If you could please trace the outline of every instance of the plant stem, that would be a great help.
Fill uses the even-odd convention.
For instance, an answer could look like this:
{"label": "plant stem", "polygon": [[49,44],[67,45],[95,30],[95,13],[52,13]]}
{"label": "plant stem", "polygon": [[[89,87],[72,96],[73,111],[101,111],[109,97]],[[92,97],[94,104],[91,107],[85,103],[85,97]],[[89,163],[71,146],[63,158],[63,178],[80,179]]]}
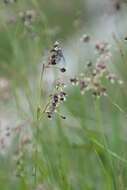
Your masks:
{"label": "plant stem", "polygon": [[[94,102],[96,114],[98,121],[99,130],[101,135],[102,135],[102,139],[104,144],[104,148],[107,149],[108,149],[108,145],[106,139],[103,126],[102,122],[102,118],[100,110],[99,102],[100,101],[96,98]],[[111,166],[112,172],[112,174],[114,177],[113,170],[114,172],[113,167],[112,159],[108,153],[109,157],[109,161]]]}

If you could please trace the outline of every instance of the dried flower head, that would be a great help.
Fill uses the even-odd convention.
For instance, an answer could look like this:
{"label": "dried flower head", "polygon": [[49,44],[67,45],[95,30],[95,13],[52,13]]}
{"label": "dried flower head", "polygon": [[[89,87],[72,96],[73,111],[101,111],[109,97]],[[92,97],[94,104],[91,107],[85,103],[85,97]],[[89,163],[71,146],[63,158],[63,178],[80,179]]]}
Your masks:
{"label": "dried flower head", "polygon": [[72,78],[71,77],[70,81],[72,84],[73,85],[78,85],[79,81],[80,80],[76,77]]}
{"label": "dried flower head", "polygon": [[48,64],[50,65],[54,65],[58,64],[61,60],[61,59],[65,60],[64,59],[63,53],[58,41],[56,41],[53,46],[51,50],[50,51],[51,54],[49,60]]}
{"label": "dried flower head", "polygon": [[102,43],[97,43],[95,46],[95,48],[97,52],[97,59],[94,63],[90,61],[87,65],[86,63],[86,69],[85,67],[84,72],[81,73],[79,77],[75,77],[70,79],[70,81],[73,85],[75,84],[80,86],[80,90],[82,94],[83,94],[88,91],[91,91],[93,96],[99,97],[102,95],[106,95],[106,92],[107,90],[104,83],[104,79],[106,79],[112,83],[117,82],[118,84],[122,84],[122,80],[117,77],[116,75],[111,72],[107,65],[108,63],[108,61],[112,55],[110,49],[110,44],[109,44],[106,42],[100,42]]}
{"label": "dried flower head", "polygon": [[84,43],[88,43],[90,40],[90,36],[86,34],[84,34],[82,38],[82,40]]}
{"label": "dried flower head", "polygon": [[[60,82],[60,81],[56,83],[56,88],[54,89],[56,89],[54,93],[50,94],[49,99],[50,97],[49,103],[47,107],[45,112],[46,112],[49,119],[51,119],[54,113],[57,113],[59,116],[59,111],[58,113],[57,109],[60,103],[64,102],[66,99],[66,92],[64,90],[63,82]],[[60,117],[64,119],[66,118],[64,117]]]}
{"label": "dried flower head", "polygon": [[[61,117],[63,119],[67,118],[66,117],[60,114],[59,115],[58,108],[59,104],[65,101],[66,99],[66,91],[65,93],[64,89],[66,86],[61,77],[58,77],[60,78],[56,80],[56,83],[52,93],[49,96],[49,101],[44,112],[46,113],[48,118],[51,119],[52,119],[53,114],[55,113]],[[47,69],[54,68],[59,70],[60,72],[61,73],[65,73],[67,69],[64,67],[60,67],[59,64],[62,58],[65,61],[62,50],[60,46],[58,41],[56,41],[50,51],[50,55],[47,67],[45,64],[44,68]]]}
{"label": "dried flower head", "polygon": [[36,14],[34,10],[26,10],[28,11],[23,11],[19,13],[19,15],[21,18],[25,26],[26,25],[27,26],[33,24],[35,20],[35,16]]}
{"label": "dried flower head", "polygon": [[125,37],[124,40],[127,41],[127,37]]}

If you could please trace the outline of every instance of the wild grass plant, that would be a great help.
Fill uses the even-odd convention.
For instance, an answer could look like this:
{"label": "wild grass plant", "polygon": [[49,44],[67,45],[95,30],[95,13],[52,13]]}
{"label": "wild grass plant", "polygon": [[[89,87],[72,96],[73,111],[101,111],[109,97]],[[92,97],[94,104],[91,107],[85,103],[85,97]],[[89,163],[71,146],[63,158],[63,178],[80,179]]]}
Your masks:
{"label": "wild grass plant", "polygon": [[[108,190],[126,190],[127,186],[127,181],[126,124],[127,119],[126,98],[126,67],[127,63],[126,50],[126,36],[123,44],[115,33],[112,38],[115,44],[105,41],[95,43],[92,42],[93,47],[89,46],[92,40],[92,35],[83,35],[81,42],[83,49],[87,48],[92,52],[93,56],[89,61],[83,58],[84,62],[80,64],[80,58],[78,58],[80,66],[78,71],[74,74],[72,69],[71,77],[69,72],[67,60],[64,54],[63,42],[66,38],[59,44],[59,37],[64,35],[63,31],[57,34],[57,30],[47,19],[48,14],[53,14],[54,10],[45,14],[45,11],[48,5],[44,2],[38,1],[18,1],[5,0],[0,5],[1,12],[0,35],[0,67],[1,71],[0,84],[0,104],[3,111],[8,110],[10,115],[16,114],[16,119],[19,123],[8,124],[4,130],[1,129],[0,145],[1,149],[0,160],[0,190],[25,190],[29,189],[38,190],[97,190],[101,189]],[[75,10],[76,6],[82,7],[75,0],[68,4],[63,4],[68,11]],[[72,11],[68,20],[68,28],[73,19]],[[54,1],[56,7],[62,10],[61,4]],[[69,34],[73,31],[71,27],[64,32]],[[61,27],[65,28],[66,22],[65,20]],[[6,141],[10,144],[7,148]],[[60,16],[65,15],[64,11]],[[116,8],[119,9],[117,4]]]}

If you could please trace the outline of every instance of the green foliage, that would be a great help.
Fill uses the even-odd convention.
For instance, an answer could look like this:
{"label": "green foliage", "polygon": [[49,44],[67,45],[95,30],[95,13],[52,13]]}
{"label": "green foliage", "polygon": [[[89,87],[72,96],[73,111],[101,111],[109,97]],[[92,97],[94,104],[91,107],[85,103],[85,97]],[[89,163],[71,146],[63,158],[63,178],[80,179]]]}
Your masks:
{"label": "green foliage", "polygon": [[[47,105],[48,97],[47,93],[48,89],[46,81],[43,81],[43,75],[40,79],[40,70],[38,73],[38,63],[42,61],[46,49],[52,46],[52,41],[59,39],[67,39],[73,35],[76,31],[74,24],[75,19],[84,11],[83,2],[75,0],[65,1],[61,0],[33,0],[25,1],[27,0],[17,1],[18,2],[5,5],[1,2],[0,5],[3,8],[0,14],[2,22],[0,24],[0,74],[9,78],[11,82],[11,97],[7,104],[1,103],[1,110],[9,110],[10,116],[13,112],[18,115],[18,119],[25,121],[25,124],[21,122],[20,129],[13,140],[13,142],[5,154],[0,156],[0,190],[25,190],[29,189],[38,190],[44,189],[49,190],[114,190],[123,190],[127,188],[127,155],[126,148],[127,144],[126,137],[126,115],[127,111],[126,106],[126,86],[119,88],[116,83],[114,86],[107,85],[109,96],[98,99],[91,97],[89,92],[85,95],[81,95],[79,87],[69,87],[67,90],[67,101],[58,110],[61,114],[61,109],[65,114],[67,119],[63,120],[56,114],[52,120],[48,120],[41,110]],[[116,64],[115,71],[122,76],[126,85],[126,61],[123,65],[123,59],[117,55],[113,57],[112,62]],[[24,23],[18,14],[27,10],[34,10],[37,16],[33,24]],[[10,24],[6,21],[11,18],[10,14],[14,14],[15,22]],[[28,131],[31,134],[30,139],[24,139]],[[50,33],[58,27],[58,31],[53,34]],[[41,112],[42,120],[39,120]],[[126,59],[126,50],[125,53],[125,61]],[[41,93],[41,87],[43,92]]]}

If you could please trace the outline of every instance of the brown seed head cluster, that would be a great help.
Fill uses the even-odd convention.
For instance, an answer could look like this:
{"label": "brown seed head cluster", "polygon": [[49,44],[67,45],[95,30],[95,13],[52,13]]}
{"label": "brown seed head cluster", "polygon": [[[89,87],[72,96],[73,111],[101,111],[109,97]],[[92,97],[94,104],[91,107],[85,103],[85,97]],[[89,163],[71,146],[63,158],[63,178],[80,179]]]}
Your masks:
{"label": "brown seed head cluster", "polygon": [[56,83],[55,92],[51,94],[50,93],[50,97],[49,95],[50,99],[49,104],[45,112],[46,112],[49,119],[51,119],[54,113],[55,113],[61,117],[62,119],[66,119],[66,117],[60,114],[59,113],[57,110],[57,109],[59,105],[59,104],[63,103],[66,99],[66,92],[64,91],[65,85],[63,82],[59,81]]}
{"label": "brown seed head cluster", "polygon": [[[50,99],[47,107],[45,111],[45,113],[47,113],[48,118],[51,119],[54,113],[55,113],[61,117],[62,119],[66,119],[67,118],[63,115],[59,114],[58,109],[59,104],[65,101],[66,99],[66,91],[65,93],[64,89],[66,86],[64,82],[60,79],[59,78],[56,82],[55,88],[53,93],[49,95],[49,99]],[[67,69],[65,67],[61,66],[60,65],[62,58],[65,64],[65,61],[62,50],[59,44],[60,43],[56,41],[53,46],[51,50],[50,51],[50,55],[49,59],[48,64],[45,68],[54,68],[59,70],[61,74],[62,73],[65,73]]]}
{"label": "brown seed head cluster", "polygon": [[62,59],[64,59],[63,53],[61,47],[60,48],[59,43],[60,42],[56,41],[53,46],[53,47],[50,51],[51,55],[48,63],[50,65],[54,65],[58,64],[61,60]]}
{"label": "brown seed head cluster", "polygon": [[34,10],[26,10],[28,11],[23,11],[19,13],[19,15],[21,18],[25,26],[26,24],[26,26],[29,25],[30,25],[34,23],[35,19],[35,15],[36,15]]}
{"label": "brown seed head cluster", "polygon": [[97,58],[96,62],[91,62],[91,61],[87,63],[83,73],[81,73],[79,77],[74,77],[70,79],[70,82],[74,85],[79,85],[81,93],[83,94],[87,91],[91,91],[93,96],[99,97],[102,95],[106,95],[106,92],[107,90],[104,83],[104,79],[106,79],[112,83],[116,82],[120,84],[122,84],[122,80],[118,78],[115,74],[113,74],[107,66],[112,55],[110,49],[110,45],[106,42],[102,42],[100,43],[96,43],[95,48],[95,49],[97,53]]}
{"label": "brown seed head cluster", "polygon": [[85,44],[86,43],[90,41],[90,36],[86,34],[84,34],[82,38],[82,40]]}
{"label": "brown seed head cluster", "polygon": [[51,67],[52,66],[57,69],[59,69],[60,72],[64,73],[68,70],[66,68],[62,66],[61,68],[60,65],[60,64],[63,59],[64,64],[65,62],[65,61],[62,50],[60,46],[58,41],[56,41],[53,46],[51,50],[50,51],[50,55],[47,68]]}

